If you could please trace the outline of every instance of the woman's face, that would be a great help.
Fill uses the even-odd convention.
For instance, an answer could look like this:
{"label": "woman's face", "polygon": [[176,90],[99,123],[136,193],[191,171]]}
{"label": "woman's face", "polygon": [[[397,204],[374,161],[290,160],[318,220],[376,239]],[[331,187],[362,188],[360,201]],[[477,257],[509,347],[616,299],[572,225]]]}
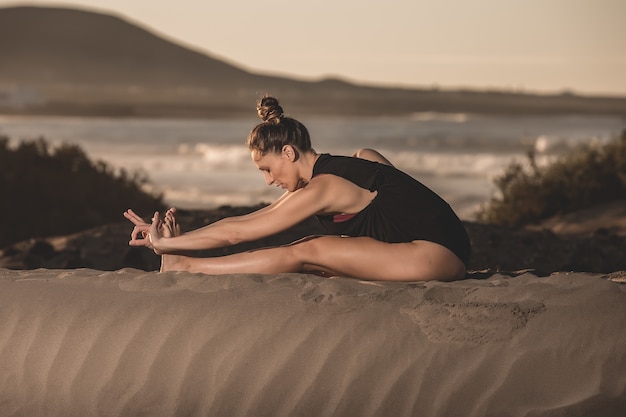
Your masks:
{"label": "woman's face", "polygon": [[260,155],[257,151],[252,151],[251,155],[254,163],[263,173],[267,185],[273,185],[290,191],[294,191],[299,188],[301,183],[293,158],[293,150],[288,147],[284,147],[282,153],[276,153],[270,152],[264,155]]}

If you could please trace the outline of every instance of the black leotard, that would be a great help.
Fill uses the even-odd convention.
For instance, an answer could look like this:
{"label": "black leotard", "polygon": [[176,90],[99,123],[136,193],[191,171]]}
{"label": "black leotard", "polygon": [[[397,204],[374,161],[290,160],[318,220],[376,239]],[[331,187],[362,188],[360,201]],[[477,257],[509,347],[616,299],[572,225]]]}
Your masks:
{"label": "black leotard", "polygon": [[464,226],[449,205],[434,192],[413,178],[394,167],[354,157],[336,156],[321,154],[315,164],[313,170],[313,177],[322,174],[332,174],[346,179],[360,187],[372,191],[377,191],[377,195],[367,207],[353,215],[317,215],[324,228],[333,235],[368,236],[380,241],[391,243],[408,242],[415,240],[426,240],[440,244],[449,249],[459,257],[467,267],[471,251],[469,239]]}

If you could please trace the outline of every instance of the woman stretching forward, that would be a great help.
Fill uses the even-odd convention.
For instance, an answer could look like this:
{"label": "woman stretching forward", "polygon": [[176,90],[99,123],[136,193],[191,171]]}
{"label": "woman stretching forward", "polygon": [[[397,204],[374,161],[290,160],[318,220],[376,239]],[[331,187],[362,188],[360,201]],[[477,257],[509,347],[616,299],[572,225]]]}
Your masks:
{"label": "woman stretching forward", "polygon": [[[272,204],[248,215],[226,218],[196,230],[179,234],[172,209],[166,215],[163,222],[156,212],[150,225],[130,210],[123,215],[135,224],[129,245],[150,247],[162,256],[162,271],[186,271],[210,274],[312,272],[372,280],[412,281],[423,280],[455,280],[464,278],[470,254],[470,243],[463,225],[448,204],[424,185],[392,166],[384,157],[372,150],[363,150],[351,157],[318,154],[312,149],[309,134],[305,126],[296,120],[283,115],[283,110],[275,98],[265,96],[256,107],[263,122],[252,130],[247,140],[253,162],[264,175],[267,184],[283,188],[287,191]],[[284,246],[263,249],[214,258],[195,258],[174,254],[181,251],[211,249],[253,240],[272,235],[295,225],[315,214],[330,235],[309,237]]]}

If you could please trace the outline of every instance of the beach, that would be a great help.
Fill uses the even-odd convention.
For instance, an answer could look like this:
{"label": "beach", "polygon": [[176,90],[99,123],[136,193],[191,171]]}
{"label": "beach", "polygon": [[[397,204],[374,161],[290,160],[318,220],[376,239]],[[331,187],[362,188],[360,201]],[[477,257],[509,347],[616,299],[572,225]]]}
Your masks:
{"label": "beach", "polygon": [[[454,282],[365,282],[343,277],[324,278],[305,274],[211,276],[187,273],[158,273],[159,257],[145,249],[127,247],[130,225],[119,222],[71,235],[23,241],[5,248],[0,255],[0,415],[55,416],[430,416],[621,416],[626,408],[626,336],[623,320],[626,315],[626,264],[623,255],[626,244],[623,205],[619,203],[552,220],[534,230],[465,223],[475,251],[465,280]],[[178,211],[184,230],[249,211],[256,207],[224,207],[210,211]],[[214,256],[287,242],[312,232],[316,224],[307,221],[275,237],[201,255]]]}
{"label": "beach", "polygon": [[[243,29],[247,19],[268,6],[237,4],[229,17],[229,3],[211,4],[208,16],[198,4],[142,7],[139,1],[104,9],[12,5],[0,8],[0,402],[0,417],[306,417],[310,416],[363,417],[623,417],[626,413],[626,102],[619,62],[607,52],[618,37],[578,23],[591,19],[614,29],[591,6],[558,10],[558,20],[540,7],[433,9],[418,3],[419,13],[400,13],[401,8],[364,5],[307,5],[307,16],[320,30],[290,29],[284,18],[275,29],[308,36],[305,48],[285,48],[292,35],[266,56],[272,63],[237,63],[236,44],[253,45]],[[463,278],[459,264],[456,282],[388,282],[409,260],[404,256],[391,268],[377,268],[372,280],[302,273],[209,275],[185,272],[161,272],[161,257],[145,247],[129,246],[133,226],[121,214],[131,208],[148,223],[173,206],[183,233],[262,209],[290,189],[304,187],[316,173],[341,171],[313,169],[314,154],[354,155],[371,148],[446,201],[464,225],[473,249]],[[331,178],[328,190],[310,187],[320,204],[309,211],[299,203],[275,211],[270,223],[251,228],[236,220],[197,246],[214,248],[180,253],[196,257],[216,257],[276,246],[327,233],[314,215],[293,226],[287,217],[301,209],[344,220],[390,190],[395,204],[403,202],[382,167],[369,185],[349,186]],[[246,142],[268,107],[256,101],[266,93],[281,100],[272,109],[306,124],[287,148],[270,133],[268,149],[283,149],[295,167]],[[426,203],[413,213],[425,227],[400,239],[385,231],[380,240],[405,242],[417,238],[447,243],[454,215],[434,234],[431,226],[447,212],[447,206]],[[166,22],[178,22],[191,31],[193,21],[185,13],[205,17],[201,29],[217,29],[221,52],[170,29]],[[361,70],[380,68],[389,85],[340,69],[350,61]],[[327,66],[320,74],[289,74],[289,63]],[[296,257],[307,264],[342,265],[298,252]],[[402,216],[390,214],[395,234],[412,223]],[[442,251],[423,246],[424,270]],[[491,36],[499,27],[507,27],[508,43]],[[316,50],[330,57],[337,46],[341,59],[315,59]],[[260,55],[278,37],[264,34]],[[331,33],[333,26],[350,35],[349,43]],[[320,27],[315,11],[330,19]],[[425,36],[410,36],[408,30],[423,29]],[[529,32],[526,16],[538,17]],[[295,59],[298,49],[312,58]],[[337,254],[342,263],[352,251]],[[355,35],[362,23],[366,36]],[[160,13],[159,23],[147,17]]]}
{"label": "beach", "polygon": [[[452,283],[432,282],[388,283],[383,275],[370,283],[344,277],[325,278],[304,274],[210,276],[186,273],[159,273],[160,258],[147,249],[127,246],[132,225],[120,217],[115,221],[78,231],[59,221],[58,235],[36,236],[41,230],[33,229],[29,239],[8,241],[0,250],[0,416],[420,416],[621,416],[626,408],[626,339],[623,321],[626,311],[626,204],[621,200],[563,214],[520,228],[478,223],[460,213],[473,248],[466,279]],[[475,178],[461,173],[474,166],[483,174],[495,171],[490,161],[504,162],[512,147],[517,154],[526,146],[514,132],[507,142],[495,133],[482,152],[469,153],[475,142],[468,136],[457,138],[456,152],[442,148],[429,154],[427,140],[411,152],[410,135],[403,131],[394,158],[438,184],[455,183],[450,189],[468,209],[487,196],[476,197]],[[157,171],[178,161],[176,182],[191,173],[191,184],[211,177],[224,187],[215,172],[233,173],[251,164],[240,145],[203,148],[198,141],[190,154],[175,134],[161,144],[149,157]],[[317,220],[311,218],[274,236],[221,249],[194,252],[192,256],[216,256],[290,243],[302,237],[323,233]],[[232,204],[205,210],[178,207],[177,218],[184,231],[198,228],[225,217],[242,215],[263,207],[264,203]],[[572,136],[560,142],[557,137],[532,139],[535,146],[557,147],[583,140]],[[59,210],[71,217],[78,203],[47,207],[48,219]],[[7,231],[34,224],[34,218],[6,222]],[[236,162],[230,168],[205,157],[220,148],[219,158]],[[117,147],[117,152],[130,154],[137,143]],[[23,215],[33,204],[18,203]],[[127,125],[118,132],[121,139],[128,137]],[[201,164],[193,152],[205,150]],[[369,127],[387,127],[379,122]]]}
{"label": "beach", "polygon": [[626,315],[626,287],[620,274],[556,273],[544,278],[528,273],[513,277],[495,274],[486,279],[454,282],[400,283],[363,282],[345,278],[323,278],[303,274],[208,276],[186,273],[160,273],[126,269],[109,272],[87,269],[14,271],[1,269],[0,278],[0,415],[57,416],[388,416],[621,416],[626,406],[626,336],[623,319]]}

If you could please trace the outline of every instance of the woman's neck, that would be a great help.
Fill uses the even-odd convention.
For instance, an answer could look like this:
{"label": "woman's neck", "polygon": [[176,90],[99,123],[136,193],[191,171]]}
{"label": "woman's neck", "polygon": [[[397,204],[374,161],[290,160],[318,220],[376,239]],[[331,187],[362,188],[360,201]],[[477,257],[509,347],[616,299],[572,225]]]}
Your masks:
{"label": "woman's neck", "polygon": [[319,156],[315,151],[312,150],[302,154],[301,161],[302,161],[301,178],[308,183],[311,179],[313,174],[313,168]]}

